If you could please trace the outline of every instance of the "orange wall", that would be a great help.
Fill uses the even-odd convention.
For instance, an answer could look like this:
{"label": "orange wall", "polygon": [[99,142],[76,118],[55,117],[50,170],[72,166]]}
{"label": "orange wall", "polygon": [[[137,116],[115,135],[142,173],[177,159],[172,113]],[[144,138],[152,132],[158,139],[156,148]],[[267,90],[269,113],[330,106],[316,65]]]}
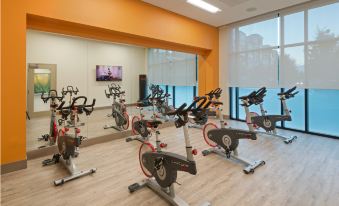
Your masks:
{"label": "orange wall", "polygon": [[[76,25],[80,28],[73,34],[101,39],[99,31],[105,31],[110,40],[156,47],[172,49],[177,46],[180,50],[194,52],[204,55],[199,57],[199,94],[218,86],[218,29],[136,0],[27,0],[1,0],[1,38],[2,42],[1,53],[2,60],[1,65],[1,164],[9,163],[26,159],[26,121],[25,117],[26,103],[26,41],[26,27],[44,30],[52,30],[55,25],[60,27],[54,32],[68,33],[72,25]],[[49,19],[56,24],[43,24],[43,19]],[[39,16],[34,23],[31,17]],[[117,38],[120,34],[124,38]]]}

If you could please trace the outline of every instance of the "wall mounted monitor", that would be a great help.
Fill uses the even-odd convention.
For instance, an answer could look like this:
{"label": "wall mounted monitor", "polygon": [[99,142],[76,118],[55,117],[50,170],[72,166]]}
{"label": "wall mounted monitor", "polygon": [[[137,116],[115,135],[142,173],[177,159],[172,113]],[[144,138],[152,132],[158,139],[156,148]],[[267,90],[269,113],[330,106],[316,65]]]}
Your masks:
{"label": "wall mounted monitor", "polygon": [[96,65],[96,81],[122,81],[122,66],[118,66],[100,65]]}

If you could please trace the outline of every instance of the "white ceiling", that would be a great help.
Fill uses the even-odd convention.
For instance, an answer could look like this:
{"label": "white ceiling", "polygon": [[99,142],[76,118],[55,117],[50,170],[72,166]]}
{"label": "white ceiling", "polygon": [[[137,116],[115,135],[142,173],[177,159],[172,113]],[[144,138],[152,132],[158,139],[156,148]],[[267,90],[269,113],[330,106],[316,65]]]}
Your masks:
{"label": "white ceiling", "polygon": [[[222,10],[222,11],[215,14],[210,13],[194,6],[190,4],[186,3],[186,0],[143,0],[143,1],[162,8],[182,15],[217,27],[248,18],[280,9],[305,2],[309,1],[311,0],[203,0],[216,6]],[[256,7],[256,11],[246,11],[247,9],[251,9]]]}

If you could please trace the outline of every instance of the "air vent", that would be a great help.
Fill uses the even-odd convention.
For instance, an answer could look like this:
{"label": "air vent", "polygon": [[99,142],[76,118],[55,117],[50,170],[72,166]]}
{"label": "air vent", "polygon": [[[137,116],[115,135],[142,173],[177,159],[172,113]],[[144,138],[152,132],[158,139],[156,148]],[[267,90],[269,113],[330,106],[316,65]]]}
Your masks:
{"label": "air vent", "polygon": [[251,0],[218,0],[224,3],[230,7],[234,7],[249,1]]}

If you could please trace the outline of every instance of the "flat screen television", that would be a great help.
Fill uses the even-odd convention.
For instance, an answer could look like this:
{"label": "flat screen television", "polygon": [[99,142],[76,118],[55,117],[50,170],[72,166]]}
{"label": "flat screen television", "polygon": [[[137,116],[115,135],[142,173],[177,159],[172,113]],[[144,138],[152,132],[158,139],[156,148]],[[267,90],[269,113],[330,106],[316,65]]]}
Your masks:
{"label": "flat screen television", "polygon": [[97,65],[96,68],[96,81],[122,81],[122,66],[115,66],[101,65]]}

